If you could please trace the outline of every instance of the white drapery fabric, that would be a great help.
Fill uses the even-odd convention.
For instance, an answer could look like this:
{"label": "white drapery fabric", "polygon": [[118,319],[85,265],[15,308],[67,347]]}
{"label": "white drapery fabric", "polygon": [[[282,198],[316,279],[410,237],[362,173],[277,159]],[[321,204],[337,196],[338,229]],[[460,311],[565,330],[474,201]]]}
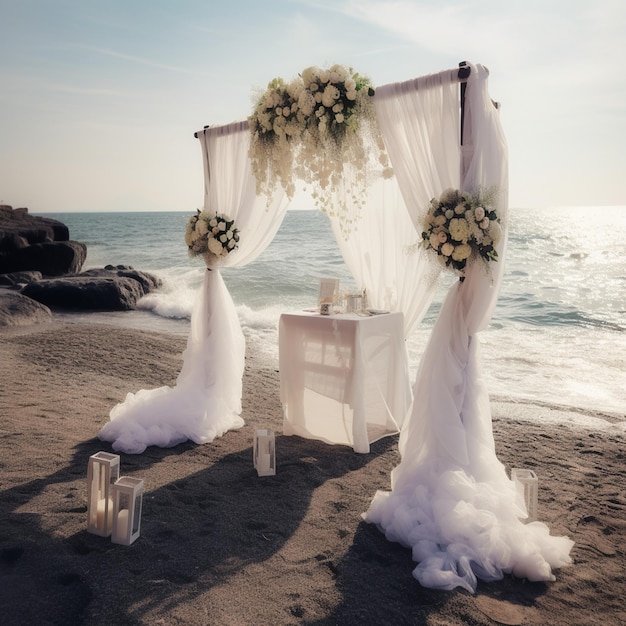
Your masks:
{"label": "white drapery fabric", "polygon": [[406,337],[421,322],[432,300],[440,267],[429,262],[428,253],[416,245],[421,239],[421,224],[431,198],[450,186],[458,189],[460,184],[459,109],[458,79],[456,70],[430,75],[404,82],[385,85],[378,88],[374,97],[377,120],[395,176],[389,179],[380,178],[370,187],[367,200],[353,228],[347,236],[343,234],[337,217],[331,218],[333,229],[346,264],[360,286],[366,288],[370,305],[379,309],[404,312]]}
{"label": "white drapery fabric", "polygon": [[[487,272],[480,261],[468,266],[465,280],[452,286],[442,307],[420,365],[415,385],[413,409],[400,434],[401,463],[392,472],[392,492],[377,492],[363,518],[380,528],[388,538],[412,549],[413,559],[419,563],[412,574],[423,586],[440,589],[463,588],[474,593],[478,578],[488,581],[500,579],[506,572],[533,580],[553,580],[552,569],[570,563],[569,553],[573,544],[568,538],[550,536],[548,527],[541,522],[523,523],[526,514],[524,504],[495,454],[488,393],[482,381],[477,333],[488,324],[496,302],[504,266],[508,201],[508,170],[506,146],[497,112],[488,95],[486,69],[473,66],[467,87],[466,122],[469,161],[457,164],[463,173],[462,188],[471,191],[496,185],[499,190],[496,208],[503,221],[504,231],[498,246],[499,261],[490,264],[491,272]],[[414,195],[407,203],[410,212],[419,200],[415,184],[408,190]],[[417,155],[420,149],[406,140],[405,149]],[[406,172],[399,171],[398,176],[412,178],[408,166]],[[429,158],[425,149],[421,155],[428,162]]]}
{"label": "white drapery fabric", "polygon": [[[170,447],[189,439],[197,443],[206,443],[232,429],[240,428],[244,422],[240,415],[245,353],[245,341],[234,304],[217,266],[207,269],[192,312],[191,325],[181,370],[174,387],[167,386],[128,394],[125,400],[110,411],[110,420],[99,433],[99,439],[112,442],[114,450],[130,453],[142,453],[148,445]],[[205,129],[199,136],[203,158],[205,185],[204,210],[226,214],[235,221],[240,233],[239,247],[228,255],[220,259],[220,266],[244,265],[254,260],[272,240],[281,223],[288,205],[284,192],[278,190],[269,202],[267,197],[258,195],[248,156],[249,132],[247,121],[230,125]]]}

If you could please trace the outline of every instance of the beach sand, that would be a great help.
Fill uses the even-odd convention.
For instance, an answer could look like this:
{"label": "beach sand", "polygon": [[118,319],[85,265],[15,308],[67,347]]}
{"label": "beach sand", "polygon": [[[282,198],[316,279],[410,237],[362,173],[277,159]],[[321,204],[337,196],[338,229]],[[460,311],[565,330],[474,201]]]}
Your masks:
{"label": "beach sand", "polygon": [[[494,401],[494,431],[498,456],[506,466],[534,468],[539,478],[539,518],[549,524],[552,534],[568,534],[576,543],[572,553],[574,565],[556,571],[556,582],[535,584],[508,576],[496,583],[480,583],[474,596],[463,591],[439,592],[422,588],[410,575],[414,565],[409,550],[388,541],[376,528],[360,520],[376,490],[389,488],[391,470],[398,464],[397,435],[375,443],[368,455],[355,454],[351,449],[283,435],[277,366],[249,345],[244,384],[243,414],[246,426],[206,445],[186,443],[171,449],[150,448],[142,455],[121,455],[122,474],[142,478],[145,483],[141,536],[132,546],[120,546],[86,531],[88,456],[111,447],[96,438],[112,407],[130,392],[173,384],[180,368],[185,337],[104,325],[53,321],[44,325],[0,328],[0,622],[5,626],[37,624],[88,625],[156,624],[213,625],[473,625],[516,624],[563,626],[625,624],[626,471],[623,433],[547,421],[559,409],[533,404]],[[255,428],[273,428],[277,435],[277,476],[258,478],[252,466],[252,441]]]}

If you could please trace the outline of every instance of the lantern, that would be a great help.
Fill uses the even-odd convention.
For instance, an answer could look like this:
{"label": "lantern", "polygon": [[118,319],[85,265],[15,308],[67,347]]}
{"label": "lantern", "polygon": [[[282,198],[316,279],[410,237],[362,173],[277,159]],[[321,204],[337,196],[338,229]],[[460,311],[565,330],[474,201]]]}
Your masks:
{"label": "lantern", "polygon": [[112,486],[119,477],[120,465],[120,456],[104,452],[99,452],[89,457],[88,470],[88,532],[105,537],[110,536],[112,531],[113,502],[112,497]]}
{"label": "lantern", "polygon": [[536,521],[537,517],[538,495],[538,478],[534,471],[520,468],[513,468],[511,471],[511,480],[515,482],[519,493],[523,495],[528,515],[526,522]]}
{"label": "lantern", "polygon": [[275,436],[273,430],[264,429],[260,429],[255,432],[253,451],[253,456],[254,466],[257,471],[258,476],[267,476],[276,474],[275,454]]}
{"label": "lantern", "polygon": [[124,476],[117,480],[113,486],[113,510],[112,543],[124,545],[131,545],[140,535],[140,528],[144,485],[143,480]]}

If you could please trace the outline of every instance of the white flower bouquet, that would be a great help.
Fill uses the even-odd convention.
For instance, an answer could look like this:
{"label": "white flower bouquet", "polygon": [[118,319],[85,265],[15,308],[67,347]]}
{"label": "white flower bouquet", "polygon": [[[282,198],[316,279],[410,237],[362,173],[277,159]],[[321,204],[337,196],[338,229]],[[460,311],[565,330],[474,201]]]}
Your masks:
{"label": "white flower bouquet", "polygon": [[468,260],[476,257],[487,263],[498,260],[496,247],[502,233],[499,217],[492,206],[495,189],[493,188],[484,193],[468,193],[453,189],[447,189],[437,198],[431,200],[428,211],[423,221],[422,245],[436,254],[439,263],[463,278]]}
{"label": "white flower bouquet", "polygon": [[[295,191],[294,177],[298,177],[313,187],[313,197],[320,208],[332,214],[333,210],[347,212],[348,208],[340,196],[350,197],[357,209],[364,200],[369,158],[376,159],[376,167],[382,167],[384,176],[391,176],[391,170],[377,124],[372,98],[374,91],[369,79],[341,65],[334,65],[329,69],[307,68],[289,84],[279,77],[271,81],[267,89],[258,99],[249,120],[251,135],[250,156],[259,192],[270,196],[280,182],[290,198]],[[342,187],[342,192],[332,195]]]}
{"label": "white flower bouquet", "polygon": [[191,216],[187,223],[185,235],[185,242],[188,248],[189,255],[193,257],[203,255],[208,265],[227,255],[238,247],[239,233],[234,221],[224,214],[206,212],[198,209],[196,214]]}

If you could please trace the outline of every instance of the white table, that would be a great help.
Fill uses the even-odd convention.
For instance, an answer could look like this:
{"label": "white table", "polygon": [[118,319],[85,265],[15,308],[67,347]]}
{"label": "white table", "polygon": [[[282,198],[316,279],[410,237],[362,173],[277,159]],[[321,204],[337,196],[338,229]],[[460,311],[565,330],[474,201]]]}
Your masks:
{"label": "white table", "polygon": [[356,453],[369,453],[371,442],[398,432],[410,408],[411,398],[407,353],[403,332],[403,313],[389,313],[364,317],[353,314],[322,316],[316,313],[299,312],[282,314],[279,323],[279,348],[280,394],[284,414],[283,434],[321,440],[328,443],[352,446]]}

